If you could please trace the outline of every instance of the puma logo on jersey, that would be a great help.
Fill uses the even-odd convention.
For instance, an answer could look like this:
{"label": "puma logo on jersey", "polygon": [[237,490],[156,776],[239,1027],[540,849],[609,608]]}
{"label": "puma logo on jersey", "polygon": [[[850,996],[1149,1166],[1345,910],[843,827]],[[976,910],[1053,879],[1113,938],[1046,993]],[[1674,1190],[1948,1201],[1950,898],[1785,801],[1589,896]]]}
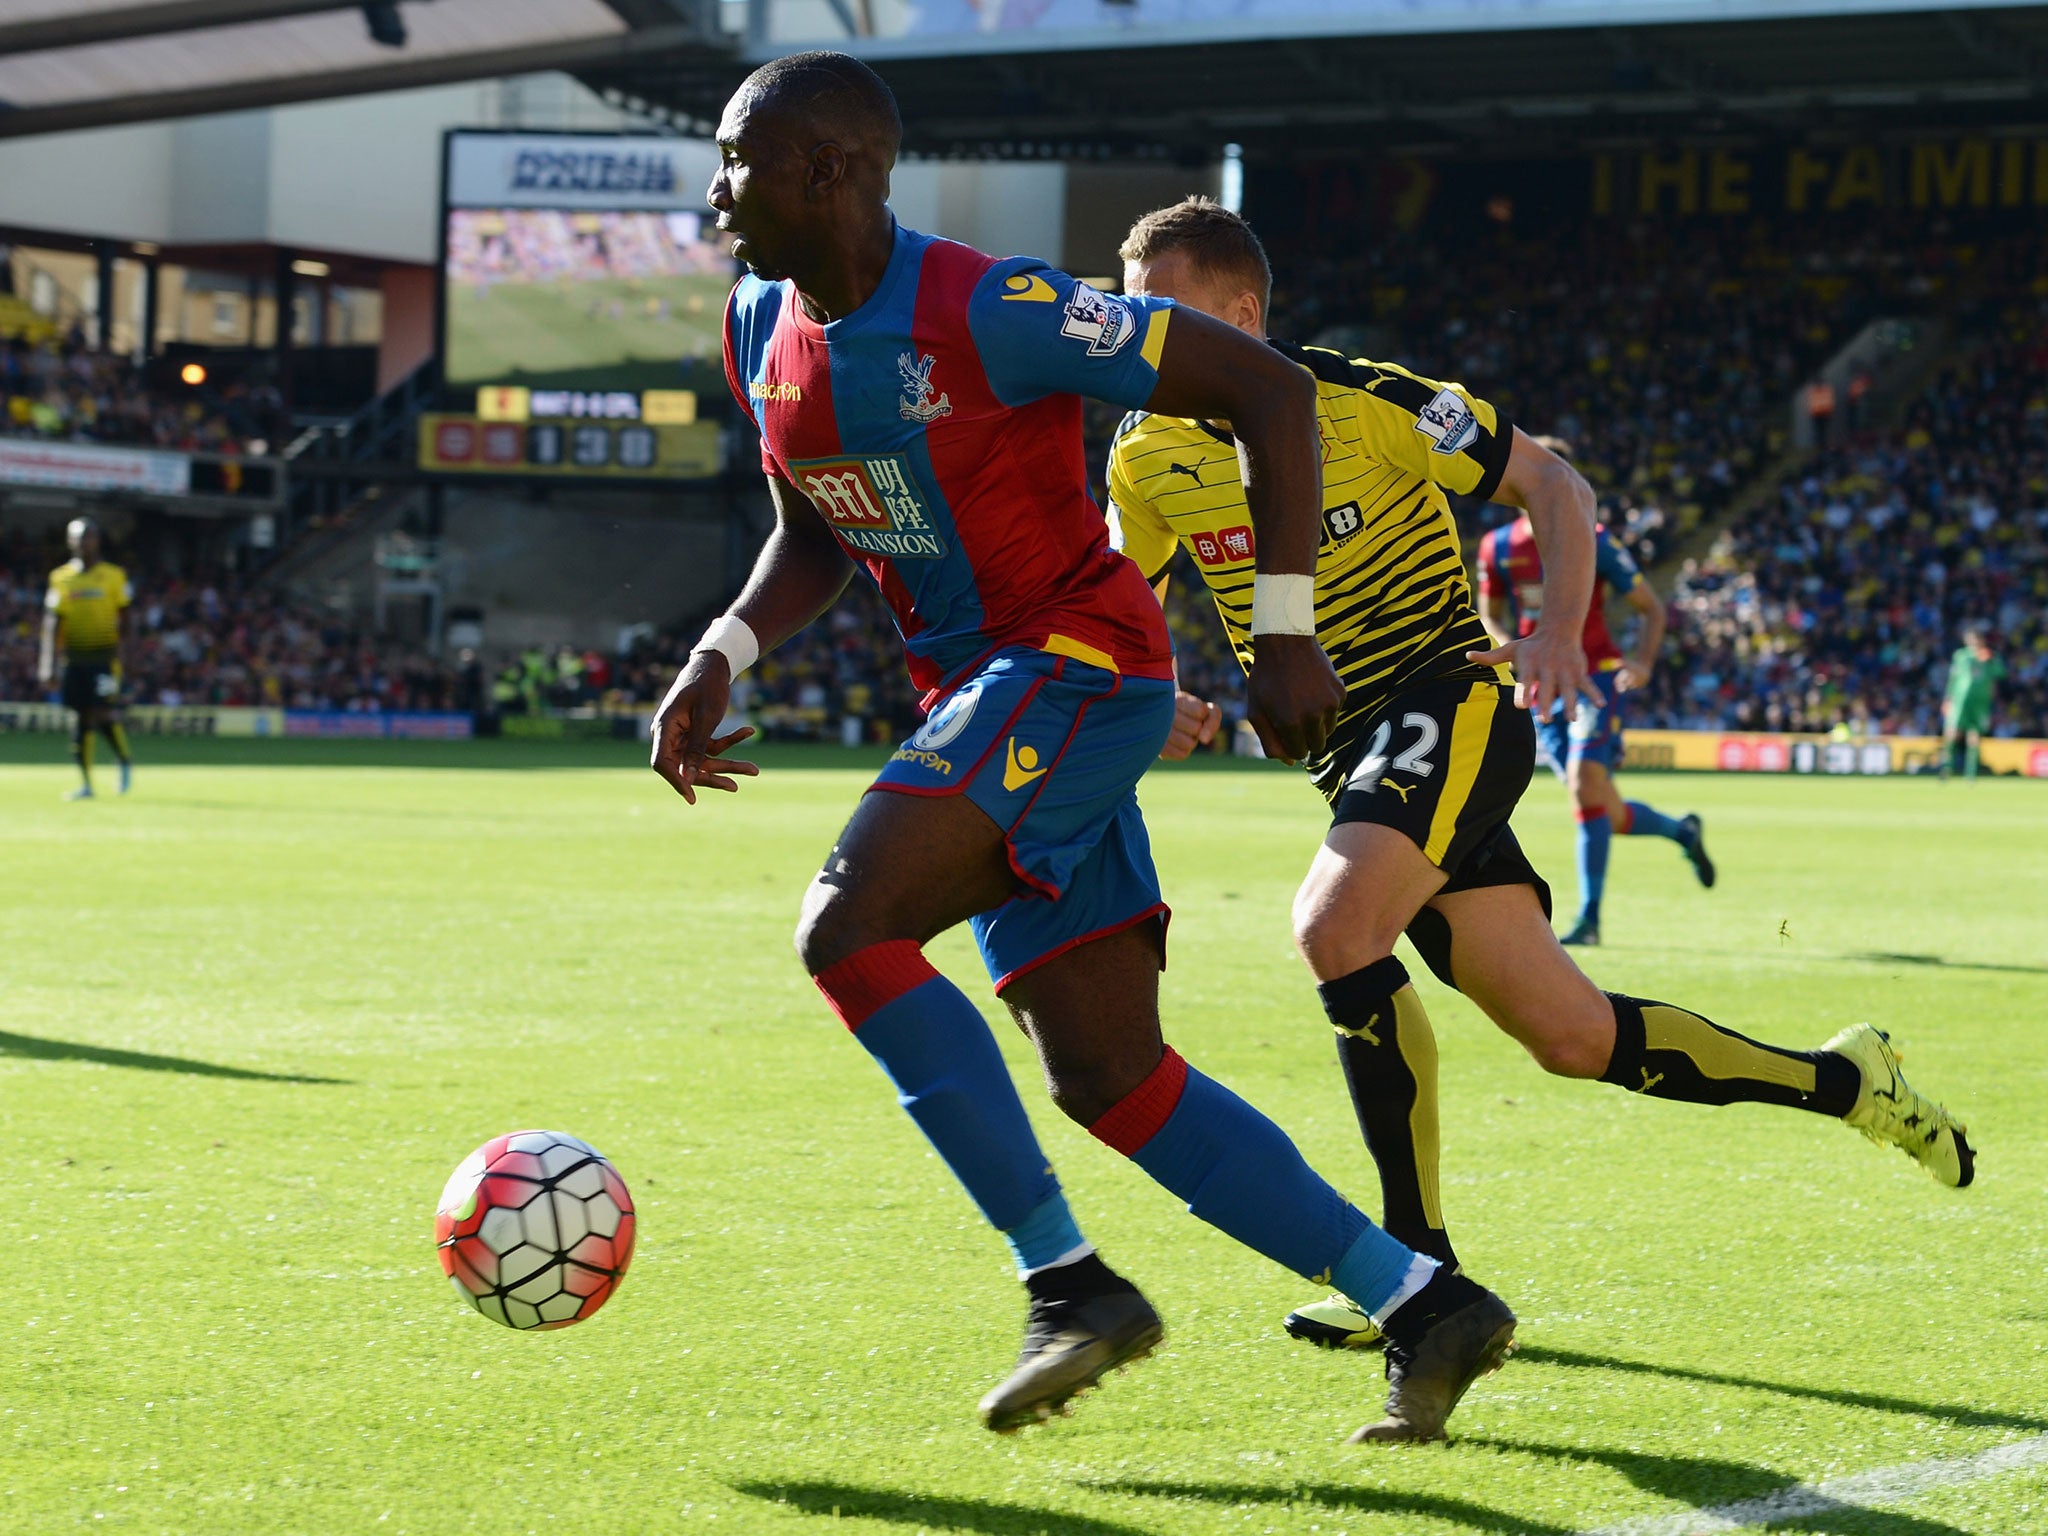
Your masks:
{"label": "puma logo on jersey", "polygon": [[1334,1027],[1338,1034],[1356,1039],[1361,1039],[1374,1046],[1379,1046],[1383,1043],[1373,1031],[1380,1021],[1381,1015],[1376,1012],[1364,1025],[1354,1027],[1336,1023]]}
{"label": "puma logo on jersey", "polygon": [[1191,479],[1198,487],[1202,484],[1198,466],[1190,467],[1176,462],[1168,464],[1168,471],[1175,474],[1184,475]]}
{"label": "puma logo on jersey", "polygon": [[1035,748],[1028,745],[1020,749],[1012,736],[1007,742],[1006,761],[1003,783],[1006,791],[1014,792],[1044,775],[1050,769],[1039,766],[1039,756]]}
{"label": "puma logo on jersey", "polygon": [[1408,803],[1409,797],[1414,786],[1404,786],[1389,778],[1383,777],[1378,782],[1378,787],[1383,787],[1392,790],[1398,794],[1404,804]]}
{"label": "puma logo on jersey", "polygon": [[1640,1068],[1643,1079],[1641,1087],[1635,1091],[1642,1093],[1646,1093],[1664,1080],[1664,1074],[1658,1074],[1652,1075],[1647,1068]]}

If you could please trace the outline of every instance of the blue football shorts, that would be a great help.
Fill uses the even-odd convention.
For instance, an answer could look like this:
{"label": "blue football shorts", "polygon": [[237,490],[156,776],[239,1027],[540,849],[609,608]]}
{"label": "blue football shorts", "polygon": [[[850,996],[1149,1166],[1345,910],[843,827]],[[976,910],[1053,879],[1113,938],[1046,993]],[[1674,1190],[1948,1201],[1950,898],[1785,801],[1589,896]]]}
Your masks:
{"label": "blue football shorts", "polygon": [[964,793],[1003,830],[1010,866],[1027,890],[969,923],[997,992],[1019,975],[1081,944],[1166,913],[1136,793],[1136,782],[1157,758],[1172,724],[1175,688],[1171,680],[1130,678],[1066,656],[1025,648],[1000,650],[936,706],[923,725],[900,746],[871,788],[932,797]]}
{"label": "blue football shorts", "polygon": [[1618,668],[1591,673],[1590,680],[1603,699],[1597,710],[1583,695],[1579,700],[1576,718],[1568,722],[1559,707],[1538,725],[1539,753],[1561,778],[1572,761],[1594,762],[1614,773],[1622,764],[1624,747],[1620,705],[1616,681]]}

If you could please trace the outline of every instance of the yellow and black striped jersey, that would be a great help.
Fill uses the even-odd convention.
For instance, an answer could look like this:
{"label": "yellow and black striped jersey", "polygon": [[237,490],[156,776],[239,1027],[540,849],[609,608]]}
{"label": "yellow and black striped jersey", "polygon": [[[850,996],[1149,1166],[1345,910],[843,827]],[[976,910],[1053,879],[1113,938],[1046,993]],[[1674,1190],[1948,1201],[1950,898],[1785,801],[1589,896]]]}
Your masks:
{"label": "yellow and black striped jersey", "polygon": [[130,603],[130,587],[123,568],[101,560],[88,568],[75,558],[51,572],[44,606],[60,618],[64,648],[68,659],[90,659],[116,651],[119,641],[119,612]]}
{"label": "yellow and black striped jersey", "polygon": [[[1445,490],[1490,498],[1505,473],[1514,429],[1494,408],[1454,383],[1440,383],[1386,362],[1354,361],[1332,350],[1281,346],[1280,350],[1316,375],[1323,454],[1324,515],[1316,582],[1317,635],[1348,690],[1343,717],[1374,710],[1406,686],[1463,672],[1488,674],[1464,659],[1467,651],[1492,647],[1476,612]],[[1156,583],[1181,545],[1201,569],[1238,658],[1249,670],[1255,543],[1234,438],[1204,422],[1133,412],[1119,428],[1109,462],[1111,540]]]}

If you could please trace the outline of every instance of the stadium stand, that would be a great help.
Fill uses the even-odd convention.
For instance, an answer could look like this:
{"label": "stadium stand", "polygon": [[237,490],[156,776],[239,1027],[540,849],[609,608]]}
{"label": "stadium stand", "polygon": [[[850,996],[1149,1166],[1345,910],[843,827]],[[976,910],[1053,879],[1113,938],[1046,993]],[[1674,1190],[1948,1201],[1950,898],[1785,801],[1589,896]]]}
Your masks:
{"label": "stadium stand", "polygon": [[75,339],[34,342],[19,338],[0,346],[0,433],[12,436],[164,448],[231,455],[264,453],[285,431],[281,403],[274,390],[237,384],[224,391],[184,389],[168,392],[154,388],[132,360],[96,352]]}
{"label": "stadium stand", "polygon": [[[1791,400],[1818,365],[1873,318],[1936,315],[1956,320],[2029,291],[2043,252],[2034,232],[1982,233],[1876,217],[1838,223],[1822,238],[1760,222],[1742,227],[1592,222],[1531,236],[1503,225],[1455,247],[1415,237],[1336,254],[1305,240],[1277,259],[1274,331],[1461,381],[1497,403],[1524,429],[1567,437],[1600,496],[1602,518],[1648,569],[1670,558],[1686,534],[1712,525],[1789,450]],[[1858,454],[1837,448],[1788,479],[1773,508],[1720,533],[1709,560],[1689,563],[1655,693],[1634,712],[1641,725],[1826,731],[1848,721],[1890,730],[1937,729],[1944,668],[1962,620],[1986,620],[2030,647],[2040,625],[2020,623],[2009,569],[2026,506],[2048,504],[2016,471],[1997,492],[2008,516],[1989,573],[1951,576],[1930,635],[1911,647],[1924,665],[1903,664],[1889,634],[1876,649],[1855,607],[1828,595],[1799,609],[1773,667],[1737,665],[1783,617],[1781,600],[1761,619],[1754,586],[1791,583],[1771,552],[1833,541],[1842,503],[1832,490],[1882,465],[1917,465],[1895,491],[1941,548],[1955,536],[1940,516],[1941,492],[1985,479],[1970,423],[1981,416],[1958,396],[1968,367],[1947,379],[1890,452],[1870,440]],[[1185,683],[1242,716],[1242,678],[1191,570],[1180,573],[1169,601]],[[2043,729],[2042,698],[2026,694],[2018,666],[2001,729],[2020,734]],[[1470,537],[1510,514],[1501,507],[1465,502],[1456,509]],[[1843,568],[1802,569],[1799,580],[1833,590]],[[2008,394],[2029,364],[2024,354],[1996,371]],[[1983,531],[1968,525],[1964,557],[1976,562]],[[1820,679],[1789,697],[1787,678]],[[1745,575],[1762,556],[1772,573]]]}
{"label": "stadium stand", "polygon": [[[137,581],[123,689],[128,702],[167,705],[265,705],[314,710],[436,710],[456,707],[457,672],[411,646],[375,639],[356,625],[217,571],[188,577]],[[13,530],[0,533],[0,696],[17,701],[44,697],[34,675],[48,572],[64,559],[60,544]]]}
{"label": "stadium stand", "polygon": [[[1962,621],[1989,622],[2012,666],[1997,728],[2008,734],[2043,731],[2048,699],[2041,602],[2043,411],[2037,396],[2044,355],[2039,310],[2009,313],[2005,338],[1940,377],[1894,432],[1844,420],[1841,441],[1787,474],[1791,398],[1822,361],[1874,316],[1937,315],[1959,327],[2030,292],[2044,242],[2029,230],[1986,235],[1874,216],[1833,224],[1822,238],[1770,226],[1581,221],[1536,232],[1500,223],[1455,246],[1418,235],[1342,252],[1305,238],[1277,243],[1276,330],[1467,382],[1527,429],[1567,436],[1601,495],[1603,515],[1648,567],[1665,560],[1698,527],[1714,535],[1678,581],[1667,663],[1634,714],[1638,723],[1703,728],[1922,731],[1937,728],[1943,670]],[[317,607],[233,577],[155,582],[142,570],[131,699],[352,709],[455,707],[464,668],[368,635]],[[61,341],[0,347],[0,432],[241,452],[278,430],[275,399],[258,390],[198,398],[157,393],[131,364]],[[876,741],[902,734],[917,719],[894,633],[873,593],[857,582],[841,605],[748,677],[748,707],[766,735]],[[695,626],[627,638],[614,653],[549,650],[489,658],[492,683],[466,692],[505,711],[645,708],[658,700]],[[1185,684],[1242,717],[1243,679],[1192,569],[1178,573],[1168,599]],[[33,698],[34,626],[54,547],[27,558],[19,538],[7,545],[2,681],[10,697]],[[1097,488],[1116,414],[1089,416]],[[1714,531],[1717,518],[1780,473],[1758,510]],[[1499,508],[1460,507],[1468,534],[1498,518]],[[621,238],[605,244],[606,261],[640,259]]]}
{"label": "stadium stand", "polygon": [[1675,619],[1666,662],[1636,713],[1643,723],[1685,727],[1902,734],[1936,734],[1946,667],[1965,624],[1985,625],[2010,670],[1993,718],[1996,735],[2037,735],[2048,729],[2048,303],[2009,312],[1999,337],[1943,371],[1895,431],[1866,434],[1783,480],[1758,514],[1722,532],[1705,558],[1688,562],[1674,599]]}
{"label": "stadium stand", "polygon": [[[1986,243],[1937,224],[1910,227],[1875,216],[1826,229],[1753,224],[1589,221],[1534,233],[1504,224],[1453,245],[1426,239],[1394,239],[1336,256],[1312,245],[1277,260],[1276,333],[1343,340],[1386,337],[1394,360],[1433,376],[1457,379],[1506,409],[1519,426],[1571,439],[1613,526],[1634,529],[1641,556],[1655,563],[1678,534],[1716,515],[1788,445],[1786,403],[1819,364],[1873,317],[1922,314],[1987,285],[2002,286],[2039,245],[2027,235]],[[1469,532],[1497,522],[1500,510],[1468,505],[1459,510]]]}

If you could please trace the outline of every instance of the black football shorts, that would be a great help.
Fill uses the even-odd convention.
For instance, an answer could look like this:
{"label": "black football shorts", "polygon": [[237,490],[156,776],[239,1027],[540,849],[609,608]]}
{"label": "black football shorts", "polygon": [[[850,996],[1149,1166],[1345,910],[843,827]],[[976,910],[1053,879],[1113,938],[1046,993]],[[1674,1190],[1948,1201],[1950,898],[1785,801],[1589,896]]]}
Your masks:
{"label": "black football shorts", "polygon": [[[1550,889],[1526,858],[1508,823],[1530,781],[1536,761],[1536,732],[1528,712],[1514,705],[1513,686],[1469,675],[1418,684],[1400,692],[1378,708],[1340,722],[1317,782],[1332,805],[1332,824],[1367,822],[1388,826],[1406,835],[1448,877],[1439,894],[1496,886],[1531,884],[1547,917],[1551,910]],[[1407,933],[1433,971],[1449,984],[1449,928],[1433,909],[1425,907]]]}
{"label": "black football shorts", "polygon": [[91,709],[113,707],[118,703],[119,681],[111,660],[67,660],[62,679],[61,698],[65,707],[82,713]]}

